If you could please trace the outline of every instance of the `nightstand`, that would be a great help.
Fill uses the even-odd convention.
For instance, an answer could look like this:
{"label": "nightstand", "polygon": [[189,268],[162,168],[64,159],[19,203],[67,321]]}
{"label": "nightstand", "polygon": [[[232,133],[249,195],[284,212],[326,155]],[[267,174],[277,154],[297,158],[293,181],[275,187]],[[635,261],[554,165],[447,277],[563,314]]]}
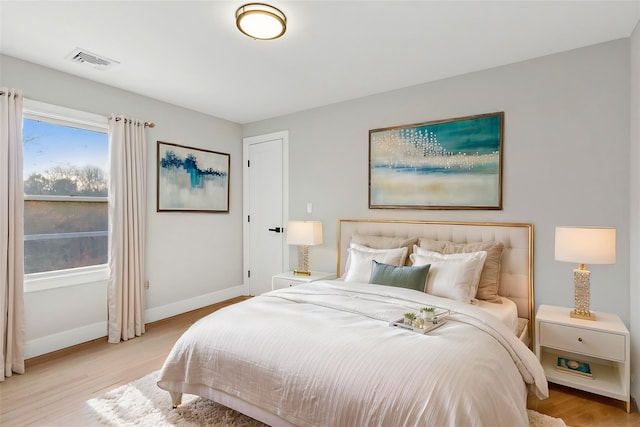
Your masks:
{"label": "nightstand", "polygon": [[[543,367],[548,381],[570,387],[620,400],[626,403],[626,411],[630,413],[630,338],[629,331],[617,315],[607,313],[597,312],[595,321],[570,318],[570,308],[541,305],[537,312],[535,322],[535,352]],[[589,363],[593,377],[586,377],[573,373],[562,372],[556,368],[558,356]]]}
{"label": "nightstand", "polygon": [[272,290],[296,286],[304,283],[315,282],[313,281],[335,279],[336,275],[332,273],[311,271],[311,275],[297,275],[290,271],[274,275],[272,278]]}

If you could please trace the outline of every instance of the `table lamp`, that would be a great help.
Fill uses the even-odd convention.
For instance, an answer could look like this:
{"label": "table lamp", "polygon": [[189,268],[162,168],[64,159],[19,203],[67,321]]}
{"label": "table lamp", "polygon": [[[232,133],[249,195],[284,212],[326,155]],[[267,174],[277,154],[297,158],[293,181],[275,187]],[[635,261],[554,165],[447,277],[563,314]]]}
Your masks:
{"label": "table lamp", "polygon": [[585,268],[585,264],[614,264],[616,257],[616,229],[604,227],[556,227],[555,236],[555,260],[578,263],[579,267],[574,269],[575,307],[571,313],[571,317],[589,320],[596,320],[596,315],[590,312],[590,271]]}
{"label": "table lamp", "polygon": [[293,273],[299,275],[310,275],[309,264],[308,247],[314,245],[318,245],[323,243],[322,228],[322,223],[318,221],[289,221],[287,229],[287,243],[290,245],[298,245],[298,267]]}

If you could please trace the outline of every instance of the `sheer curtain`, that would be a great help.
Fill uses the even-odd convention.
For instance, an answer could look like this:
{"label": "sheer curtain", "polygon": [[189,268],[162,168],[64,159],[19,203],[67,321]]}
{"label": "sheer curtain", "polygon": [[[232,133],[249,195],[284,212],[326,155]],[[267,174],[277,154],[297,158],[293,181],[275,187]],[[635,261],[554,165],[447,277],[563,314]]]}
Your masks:
{"label": "sheer curtain", "polygon": [[24,364],[24,326],[23,322],[24,312],[23,287],[24,266],[23,223],[22,118],[22,109],[23,99],[20,91],[3,87],[0,90],[0,288],[0,362],[0,382],[14,373],[23,374],[25,369]]}
{"label": "sheer curtain", "polygon": [[110,166],[109,189],[109,236],[108,317],[108,341],[113,344],[139,336],[145,332],[144,317],[145,231],[146,225],[146,157],[145,126],[144,122],[112,115],[109,122],[109,159]]}

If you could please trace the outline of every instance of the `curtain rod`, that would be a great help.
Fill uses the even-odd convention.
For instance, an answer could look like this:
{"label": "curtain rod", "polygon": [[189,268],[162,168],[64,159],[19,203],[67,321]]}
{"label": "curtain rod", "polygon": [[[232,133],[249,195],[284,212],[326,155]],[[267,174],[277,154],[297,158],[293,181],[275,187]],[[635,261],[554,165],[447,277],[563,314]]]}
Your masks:
{"label": "curtain rod", "polygon": [[[146,122],[145,120],[144,125],[146,127],[153,128],[155,127],[155,123],[151,122]],[[119,117],[115,117],[116,122],[117,121],[119,121],[123,118]],[[125,119],[125,124],[128,120],[130,119]],[[109,119],[111,120],[111,116]]]}

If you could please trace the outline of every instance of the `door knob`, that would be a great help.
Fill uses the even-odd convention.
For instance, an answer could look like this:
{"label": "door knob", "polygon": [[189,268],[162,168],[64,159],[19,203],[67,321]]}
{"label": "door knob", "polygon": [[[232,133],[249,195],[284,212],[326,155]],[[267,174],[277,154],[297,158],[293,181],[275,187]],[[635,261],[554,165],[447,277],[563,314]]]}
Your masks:
{"label": "door knob", "polygon": [[273,228],[269,228],[268,231],[272,231],[278,233],[282,232],[281,231],[281,227],[277,227]]}

